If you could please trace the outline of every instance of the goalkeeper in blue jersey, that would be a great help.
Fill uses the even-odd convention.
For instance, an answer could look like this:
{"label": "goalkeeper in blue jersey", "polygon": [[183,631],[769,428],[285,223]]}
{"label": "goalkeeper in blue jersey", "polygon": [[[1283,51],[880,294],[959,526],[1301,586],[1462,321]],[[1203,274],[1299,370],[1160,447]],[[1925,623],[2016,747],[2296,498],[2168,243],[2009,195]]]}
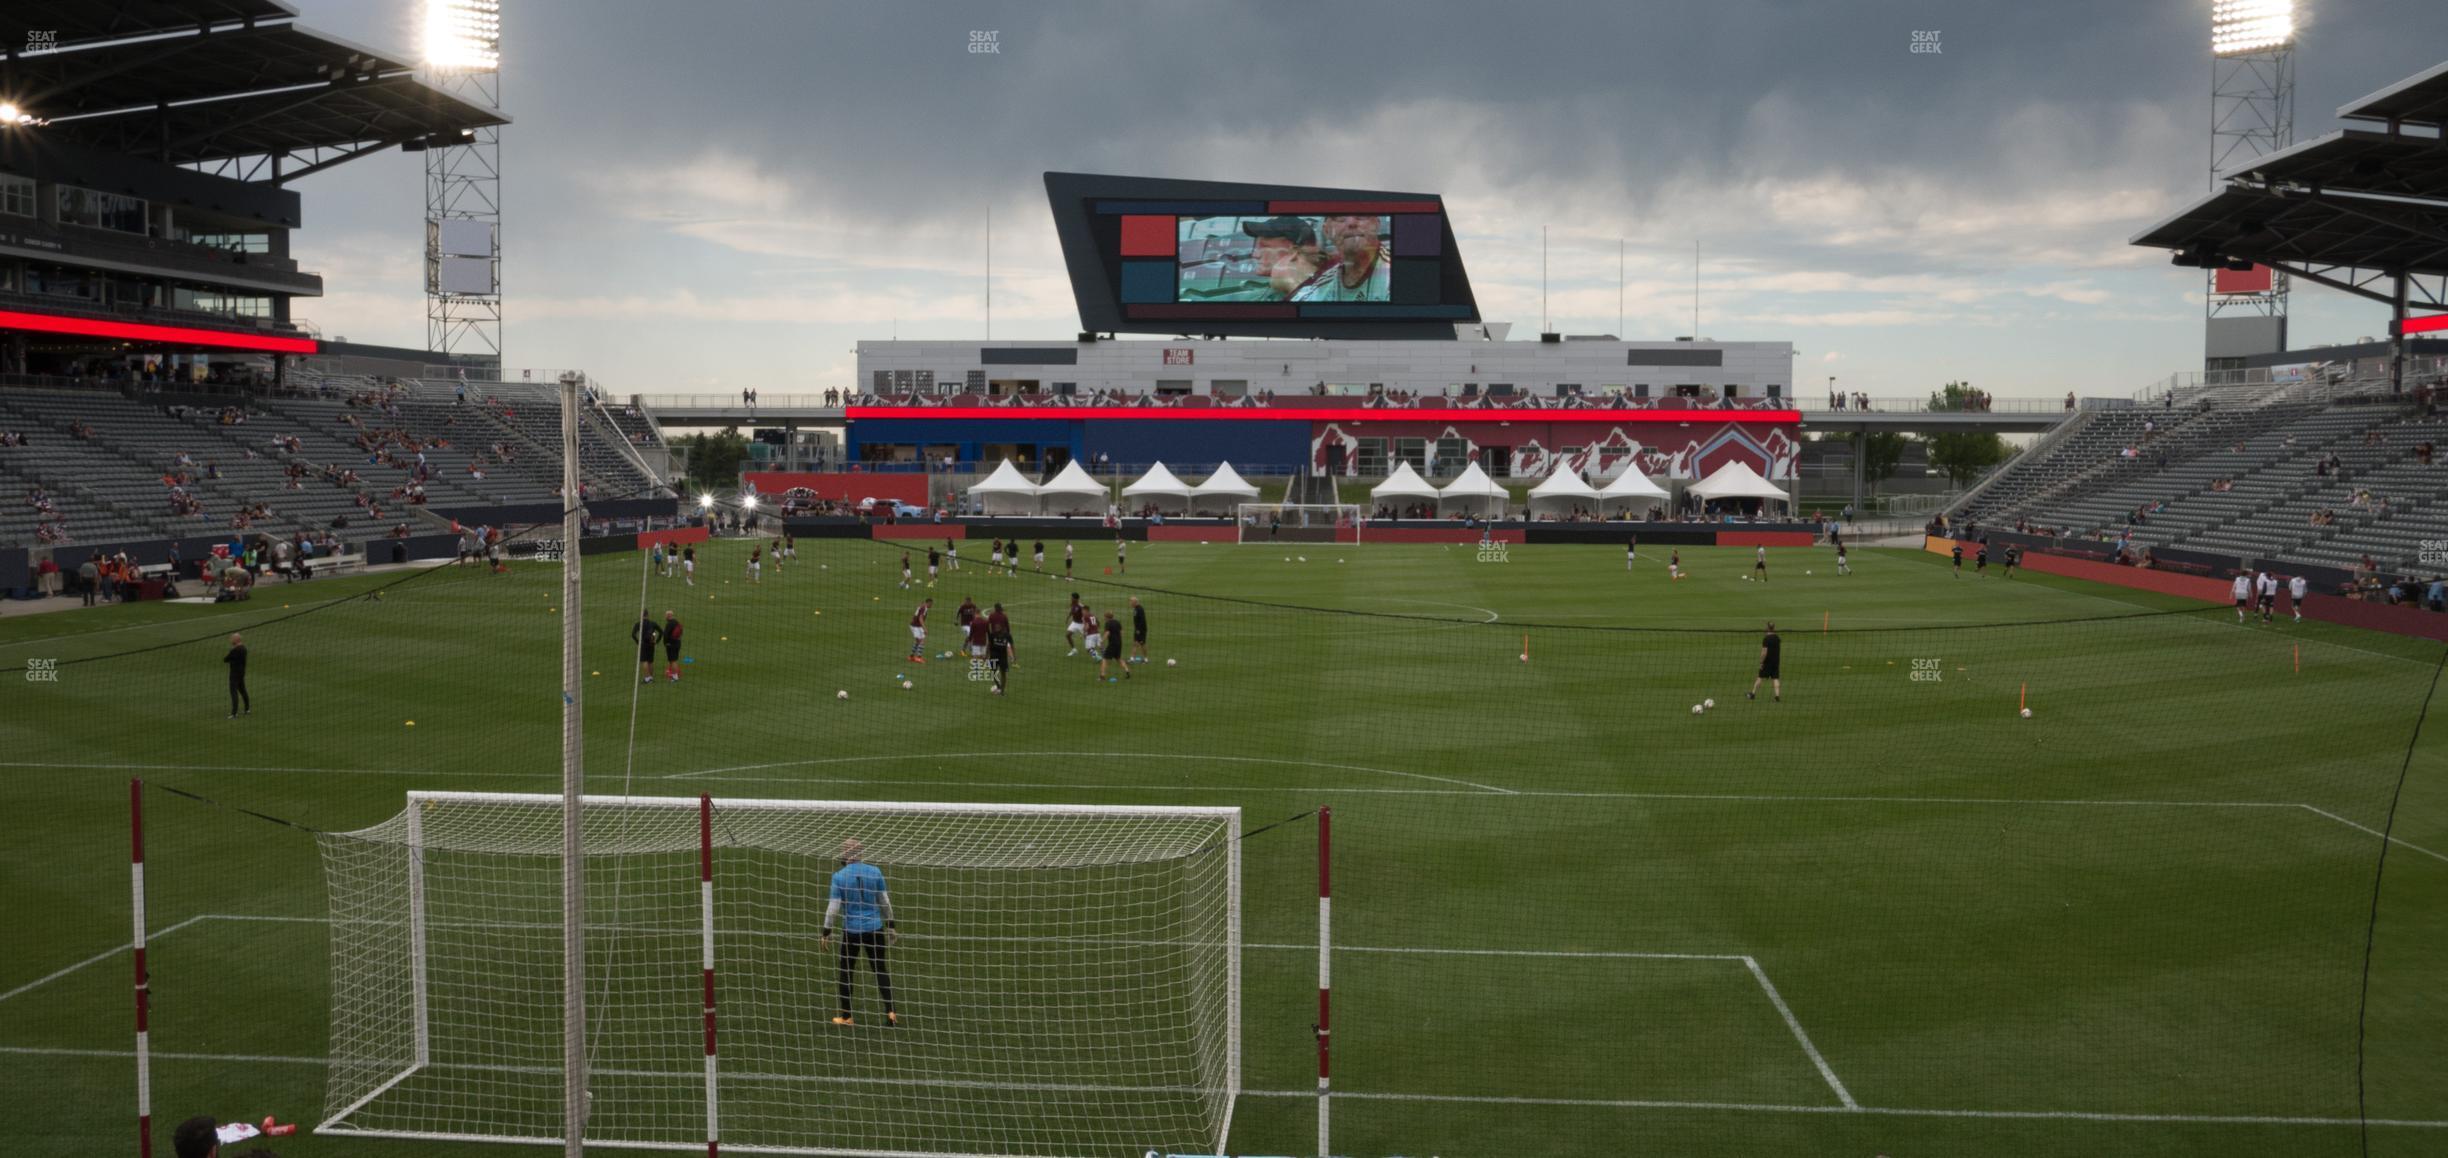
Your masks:
{"label": "goalkeeper in blue jersey", "polygon": [[898,932],[882,871],[862,860],[862,844],[855,838],[845,839],[841,854],[842,866],[831,878],[829,900],[823,921],[819,947],[830,944],[838,919],[843,937],[838,956],[839,1013],[831,1021],[837,1025],[854,1025],[851,1006],[855,966],[860,952],[865,952],[883,1003],[886,1026],[898,1026],[886,949],[897,942]]}

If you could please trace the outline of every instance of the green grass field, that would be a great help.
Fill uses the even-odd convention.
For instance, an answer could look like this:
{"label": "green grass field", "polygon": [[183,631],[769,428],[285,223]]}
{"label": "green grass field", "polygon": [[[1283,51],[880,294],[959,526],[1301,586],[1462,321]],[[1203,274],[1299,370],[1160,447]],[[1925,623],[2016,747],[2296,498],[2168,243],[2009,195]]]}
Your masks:
{"label": "green grass field", "polygon": [[[962,594],[1007,604],[1022,644],[1011,696],[993,697],[954,663],[909,664],[897,547],[803,539],[799,563],[747,585],[744,542],[709,546],[695,588],[647,575],[640,554],[586,558],[589,791],[774,798],[1240,806],[1250,829],[1330,805],[1336,834],[1334,1151],[1341,1154],[2347,1155],[2448,1153],[2448,745],[2417,730],[2442,660],[2438,645],[2320,624],[2238,627],[2230,610],[2048,577],[1959,576],[1921,552],[1861,550],[1842,579],[1828,550],[1772,550],[1772,581],[1748,582],[1749,550],[1684,550],[1689,579],[1669,583],[1660,546],[1627,572],[1621,548],[1516,547],[1498,563],[1465,546],[1133,544],[1126,580],[1100,575],[1110,550],[1082,542],[1080,583],[985,574],[982,542],[935,587],[938,652]],[[157,1131],[194,1112],[315,1121],[323,1111],[330,960],[316,841],[234,807],[336,832],[380,823],[415,789],[558,790],[560,568],[522,563],[504,577],[467,571],[270,584],[242,609],[155,605],[0,620],[0,663],[59,660],[57,683],[12,682],[0,704],[0,804],[13,827],[0,863],[0,908],[20,935],[0,965],[0,1095],[36,1153],[132,1151],[127,782],[134,775],[233,807],[147,794]],[[1315,820],[1252,836],[1244,846],[1243,1089],[1231,1128],[1236,1154],[1307,1154],[1314,1148]],[[1150,608],[1153,664],[1109,685],[1056,642],[1070,590],[1099,606],[1136,593]],[[626,631],[640,605],[683,615],[692,660],[682,681],[639,688]],[[503,1154],[498,1146],[305,1137],[277,1140],[283,1156]],[[224,720],[222,636],[243,628],[254,653],[252,717]],[[1784,636],[1785,701],[1745,700],[1766,619]],[[874,1064],[832,1041],[824,1065]],[[905,969],[926,960],[914,916]]]}

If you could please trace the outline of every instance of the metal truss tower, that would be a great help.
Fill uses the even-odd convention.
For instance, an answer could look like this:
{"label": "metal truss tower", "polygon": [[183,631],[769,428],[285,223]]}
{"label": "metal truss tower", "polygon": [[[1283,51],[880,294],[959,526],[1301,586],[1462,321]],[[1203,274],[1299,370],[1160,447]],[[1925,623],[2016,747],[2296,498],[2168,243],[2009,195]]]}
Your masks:
{"label": "metal truss tower", "polygon": [[[474,129],[461,143],[429,147],[425,157],[425,260],[429,350],[436,354],[489,360],[499,369],[502,352],[501,234],[502,178],[499,126]],[[499,0],[427,0],[426,65],[428,82],[468,102],[497,111],[501,106],[499,59]]]}
{"label": "metal truss tower", "polygon": [[[2222,186],[2220,175],[2294,144],[2295,67],[2291,0],[2213,0],[2211,124],[2209,183],[2214,192]],[[2277,334],[2283,343],[2289,291],[2286,274],[2264,267],[2247,270],[2208,269],[2205,274],[2206,332],[2222,317],[2244,316],[2277,319]]]}

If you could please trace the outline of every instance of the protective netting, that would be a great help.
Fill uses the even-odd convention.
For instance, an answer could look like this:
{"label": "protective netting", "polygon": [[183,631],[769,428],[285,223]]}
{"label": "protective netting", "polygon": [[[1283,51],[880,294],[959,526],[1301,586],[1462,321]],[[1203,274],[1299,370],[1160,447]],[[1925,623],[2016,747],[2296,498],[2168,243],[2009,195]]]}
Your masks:
{"label": "protective netting", "polygon": [[[896,543],[804,537],[776,564],[772,539],[697,542],[694,584],[630,551],[586,557],[587,791],[605,797],[1240,808],[1250,828],[1334,808],[1335,1153],[2430,1153],[2447,1141],[2448,781],[2423,716],[2444,654],[2439,644],[2048,580],[1952,577],[1941,560],[1858,548],[1843,580],[1822,552],[1771,549],[1771,583],[1741,582],[1752,552],[1683,550],[1684,581],[1666,579],[1663,548],[1513,546],[1496,566],[1469,544],[1249,549],[1231,541],[1132,543],[1127,577],[1101,575],[1104,547],[1083,541],[1079,580],[988,574],[979,544],[903,589]],[[12,685],[0,712],[24,852],[0,893],[39,937],[1,985],[1,1059],[40,1067],[30,1096],[57,1095],[69,1149],[124,1144],[126,971],[115,960],[47,977],[125,942],[125,780],[132,776],[337,833],[386,832],[413,791],[553,792],[559,783],[558,564],[515,557],[506,575],[472,567],[263,587],[245,609],[133,608],[1,638],[0,660],[57,659],[58,683]],[[1208,909],[1180,873],[1073,832],[1088,864],[946,867],[876,856],[905,912],[892,964],[918,1031],[885,1040],[864,964],[853,1028],[830,1025],[836,959],[805,941],[840,832],[801,842],[721,831],[717,930],[737,929],[739,1033],[723,1039],[723,1097],[725,1143],[932,1149],[954,1133],[1010,1153],[1139,1154],[1201,1135],[1144,1127],[1041,1091],[1042,1133],[989,1133],[1009,1085],[1199,1087],[1215,1062],[1180,1059],[1187,963],[1058,945],[1176,938]],[[346,1007],[401,1024],[398,898],[347,910],[314,843],[155,793],[156,1100],[166,1109],[324,1119],[393,1074],[399,1030],[347,1030]],[[547,822],[543,846],[461,853],[430,868],[428,1030],[472,1063],[457,1090],[405,1082],[361,1108],[468,1133],[482,1116],[558,1133],[558,865]],[[685,1147],[703,1118],[693,821],[589,866],[591,1133]],[[1239,840],[1242,943],[1235,1153],[1313,1153],[1316,1127],[1317,888],[1313,820]],[[1002,693],[954,640],[962,597],[1004,609],[1015,645]],[[402,875],[395,839],[324,836],[369,899]],[[254,716],[225,721],[220,658],[235,627],[254,651]],[[1072,594],[1122,638],[1104,673],[1069,625]],[[681,619],[684,642],[641,668],[632,624]],[[491,1154],[487,1146],[361,1140],[366,1153]],[[1774,618],[1783,680],[1747,698]],[[979,855],[1001,836],[934,821],[947,846]],[[1093,1015],[1092,994],[1126,994],[1127,1018]],[[1146,664],[1134,656],[1133,597],[1147,612]],[[931,595],[919,664],[909,622]]]}

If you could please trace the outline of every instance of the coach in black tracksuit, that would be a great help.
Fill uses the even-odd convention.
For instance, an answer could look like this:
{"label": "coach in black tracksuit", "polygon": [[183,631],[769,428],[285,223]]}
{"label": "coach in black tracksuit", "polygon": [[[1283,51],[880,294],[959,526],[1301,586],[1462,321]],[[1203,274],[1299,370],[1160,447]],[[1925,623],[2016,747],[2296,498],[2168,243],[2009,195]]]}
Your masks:
{"label": "coach in black tracksuit", "polygon": [[632,627],[632,637],[639,649],[638,658],[641,683],[651,683],[653,678],[653,665],[657,645],[662,637],[662,630],[652,618],[650,612],[642,610],[640,621]]}
{"label": "coach in black tracksuit", "polygon": [[240,634],[234,633],[229,637],[230,649],[223,659],[228,671],[228,685],[230,697],[230,718],[234,719],[243,714],[251,715],[251,700],[246,685],[246,674],[248,651]]}

